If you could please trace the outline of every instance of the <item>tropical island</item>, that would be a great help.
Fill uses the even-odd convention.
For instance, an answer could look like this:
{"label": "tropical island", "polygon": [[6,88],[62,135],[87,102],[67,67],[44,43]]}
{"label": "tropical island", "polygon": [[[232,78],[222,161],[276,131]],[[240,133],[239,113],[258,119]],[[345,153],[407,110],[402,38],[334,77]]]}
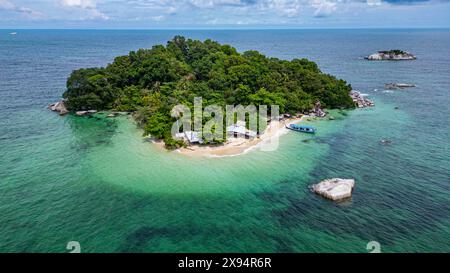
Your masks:
{"label": "tropical island", "polygon": [[[181,104],[193,108],[194,98],[199,97],[203,98],[203,107],[214,104],[223,107],[227,105],[278,105],[283,116],[296,117],[326,108],[355,108],[355,102],[350,95],[352,88],[348,83],[331,75],[322,73],[317,64],[306,59],[294,59],[290,61],[267,57],[256,51],[248,51],[240,53],[230,45],[223,45],[211,40],[202,41],[187,39],[181,36],[176,36],[165,45],[157,45],[149,49],[141,49],[119,57],[105,67],[74,70],[67,81],[67,89],[63,96],[64,100],[53,106],[52,110],[62,113],[81,111],[82,114],[104,111],[131,112],[138,125],[143,128],[145,136],[150,136],[157,140],[162,140],[166,148],[174,149],[186,146],[186,141],[174,138],[171,133],[171,128],[176,119],[171,116],[171,111],[174,106]],[[201,143],[208,146],[222,144],[226,141],[226,136],[223,140],[203,141]],[[257,131],[258,137],[265,132]]]}

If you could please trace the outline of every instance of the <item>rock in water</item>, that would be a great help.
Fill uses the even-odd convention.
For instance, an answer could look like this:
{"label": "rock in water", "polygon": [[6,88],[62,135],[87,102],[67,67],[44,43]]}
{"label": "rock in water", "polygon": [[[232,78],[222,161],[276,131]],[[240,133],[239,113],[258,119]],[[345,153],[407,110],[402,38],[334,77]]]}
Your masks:
{"label": "rock in water", "polygon": [[57,112],[61,115],[64,115],[70,112],[67,110],[67,106],[65,105],[65,101],[63,100],[56,103],[50,105],[49,108],[51,110],[55,112]]}
{"label": "rock in water", "polygon": [[315,116],[320,117],[325,117],[326,115],[326,114],[323,110],[321,104],[320,100],[319,102],[318,100],[315,104],[313,111],[315,115]]}
{"label": "rock in water", "polygon": [[89,111],[77,111],[75,114],[78,116],[82,116],[90,114],[87,112]]}
{"label": "rock in water", "polygon": [[353,90],[352,90],[350,94],[351,97],[356,106],[359,108],[371,107],[375,105],[373,101],[370,100],[365,98],[359,91]]}
{"label": "rock in water", "polygon": [[390,60],[394,61],[399,60],[416,60],[416,57],[412,54],[408,52],[400,50],[390,50],[388,51],[380,51],[374,54],[365,57],[366,60],[376,61],[377,60]]}
{"label": "rock in water", "polygon": [[355,179],[345,179],[335,178],[333,179],[328,179],[316,184],[311,187],[314,192],[326,198],[335,201],[339,201],[348,198],[352,196],[352,192],[355,185]]}
{"label": "rock in water", "polygon": [[412,88],[417,86],[415,84],[401,83],[389,83],[385,85],[386,89],[392,90],[399,89]]}
{"label": "rock in water", "polygon": [[78,111],[74,113],[78,116],[90,116],[88,117],[92,118],[92,114],[98,113],[97,112],[97,110],[90,110],[86,111]]}
{"label": "rock in water", "polygon": [[112,112],[106,116],[109,118],[113,118],[118,116],[121,114],[118,112]]}

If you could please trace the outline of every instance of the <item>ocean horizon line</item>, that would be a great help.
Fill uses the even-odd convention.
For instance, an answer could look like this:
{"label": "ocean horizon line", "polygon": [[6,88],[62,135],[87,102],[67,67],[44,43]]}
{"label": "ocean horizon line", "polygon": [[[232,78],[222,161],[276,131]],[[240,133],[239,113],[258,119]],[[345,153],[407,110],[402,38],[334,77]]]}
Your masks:
{"label": "ocean horizon line", "polygon": [[230,27],[208,28],[204,27],[180,28],[115,28],[28,28],[24,27],[14,28],[0,28],[0,31],[23,30],[79,30],[96,31],[94,30],[103,31],[121,31],[125,30],[130,31],[166,31],[171,30],[175,31],[178,30],[187,31],[185,30],[194,31],[203,31],[207,30],[216,31],[242,31],[251,30],[255,31],[280,30],[450,30],[450,26],[446,27],[253,27]]}

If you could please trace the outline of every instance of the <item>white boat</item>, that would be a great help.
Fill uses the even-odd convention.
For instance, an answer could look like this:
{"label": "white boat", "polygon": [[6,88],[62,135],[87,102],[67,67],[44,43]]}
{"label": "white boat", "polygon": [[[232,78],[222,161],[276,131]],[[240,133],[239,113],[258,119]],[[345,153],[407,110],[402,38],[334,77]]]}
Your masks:
{"label": "white boat", "polygon": [[17,32],[11,32],[10,35],[17,35]]}

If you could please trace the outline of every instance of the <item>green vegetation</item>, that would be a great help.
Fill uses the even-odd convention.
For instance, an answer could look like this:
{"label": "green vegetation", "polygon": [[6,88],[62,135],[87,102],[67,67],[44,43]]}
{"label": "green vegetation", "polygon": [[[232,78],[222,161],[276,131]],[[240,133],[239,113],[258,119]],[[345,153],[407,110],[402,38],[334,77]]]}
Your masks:
{"label": "green vegetation", "polygon": [[380,53],[392,55],[401,55],[408,54],[408,53],[402,50],[394,49],[395,50],[384,51],[380,51]]}
{"label": "green vegetation", "polygon": [[71,110],[103,110],[134,111],[136,119],[147,133],[159,139],[164,139],[168,147],[176,147],[182,144],[172,139],[170,129],[174,120],[170,115],[171,108],[179,103],[193,108],[194,97],[203,97],[203,106],[214,104],[222,106],[229,105],[280,105],[280,112],[294,114],[310,110],[318,99],[325,108],[344,108],[355,107],[349,95],[351,88],[346,82],[321,72],[316,63],[303,59],[288,61],[275,58],[268,58],[256,51],[238,53],[235,48],[209,40],[203,42],[196,40],[187,40],[183,37],[177,36],[165,46],[157,45],[150,49],[141,49],[126,56],[117,57],[113,63],[104,68],[79,69],[73,72],[67,82],[67,90],[64,95]]}

